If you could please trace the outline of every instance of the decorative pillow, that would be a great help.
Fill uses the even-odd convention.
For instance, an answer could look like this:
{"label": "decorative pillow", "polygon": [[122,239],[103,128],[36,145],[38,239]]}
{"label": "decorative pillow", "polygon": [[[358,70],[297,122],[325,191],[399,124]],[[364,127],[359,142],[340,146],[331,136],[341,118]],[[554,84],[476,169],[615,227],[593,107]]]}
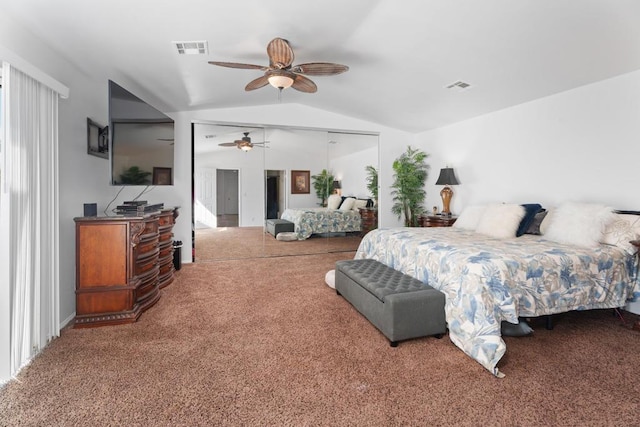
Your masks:
{"label": "decorative pillow", "polygon": [[533,220],[525,232],[525,234],[540,235],[542,234],[540,228],[542,223],[548,212],[543,208],[540,212],[536,213]]}
{"label": "decorative pillow", "polygon": [[488,205],[477,225],[476,232],[500,239],[511,238],[515,237],[520,223],[525,215],[525,209],[523,206],[514,204],[497,204],[493,205]]}
{"label": "decorative pillow", "polygon": [[281,241],[297,241],[298,237],[296,233],[294,232],[279,232],[276,236],[276,240]]}
{"label": "decorative pillow", "polygon": [[330,209],[338,209],[342,201],[341,195],[333,194],[328,197],[327,206]]}
{"label": "decorative pillow", "polygon": [[366,208],[368,205],[368,200],[364,199],[356,199],[353,208],[353,210],[357,211],[358,209],[362,208]]}
{"label": "decorative pillow", "polygon": [[567,202],[558,207],[553,213],[553,216],[548,229],[544,234],[547,239],[555,242],[571,244],[584,247],[596,247],[602,239],[603,232],[607,224],[614,220],[615,216],[612,209],[604,205],[598,204]]}
{"label": "decorative pillow", "polygon": [[344,200],[340,206],[339,210],[344,211],[352,210],[355,203],[355,198],[352,198],[351,197],[344,199]]}
{"label": "decorative pillow", "polygon": [[486,208],[486,205],[472,205],[474,206],[469,206],[464,209],[452,227],[457,228],[474,231],[476,228]]}
{"label": "decorative pillow", "polygon": [[606,225],[602,238],[601,243],[618,246],[631,254],[634,254],[636,250],[634,246],[629,243],[629,241],[640,239],[640,215],[620,214],[615,214],[613,221]]}
{"label": "decorative pillow", "polygon": [[539,228],[540,232],[541,235],[545,235],[548,229],[550,224],[552,221],[553,215],[555,211],[555,208],[551,208],[547,210],[547,213],[545,217],[542,221]]}
{"label": "decorative pillow", "polygon": [[519,237],[526,233],[527,230],[533,221],[536,215],[542,208],[540,204],[522,204],[525,210],[525,214],[520,223],[516,232],[516,237]]}
{"label": "decorative pillow", "polygon": [[335,289],[335,270],[331,270],[327,272],[325,276],[325,282],[330,288]]}

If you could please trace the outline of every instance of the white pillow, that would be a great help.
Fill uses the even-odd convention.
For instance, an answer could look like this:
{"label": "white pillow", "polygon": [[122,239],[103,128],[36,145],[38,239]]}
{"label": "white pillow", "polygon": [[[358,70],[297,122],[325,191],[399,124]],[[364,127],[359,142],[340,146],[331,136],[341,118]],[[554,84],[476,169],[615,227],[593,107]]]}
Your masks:
{"label": "white pillow", "polygon": [[455,222],[452,227],[468,230],[474,231],[487,206],[484,205],[472,205],[474,206],[469,206],[464,209]]}
{"label": "white pillow", "polygon": [[516,204],[493,204],[487,206],[476,228],[476,232],[500,239],[511,238],[515,238],[518,227],[526,212],[523,206]]}
{"label": "white pillow", "polygon": [[325,282],[330,288],[335,289],[335,269],[328,271],[325,276]]}
{"label": "white pillow", "polygon": [[554,210],[553,215],[544,236],[546,239],[560,243],[565,243],[585,247],[596,247],[602,239],[603,233],[606,225],[615,219],[615,215],[610,207],[598,204],[566,202]]}
{"label": "white pillow", "polygon": [[356,198],[353,208],[353,210],[357,211],[361,208],[366,208],[368,201],[369,200],[357,199]]}
{"label": "white pillow", "polygon": [[355,198],[346,198],[342,203],[342,204],[339,209],[342,211],[347,211],[352,210],[355,203]]}
{"label": "white pillow", "polygon": [[602,238],[601,243],[618,246],[631,254],[635,254],[636,248],[628,242],[630,241],[640,239],[640,215],[620,214],[615,214],[613,219],[610,223],[606,225]]}
{"label": "white pillow", "polygon": [[327,207],[330,209],[338,209],[342,200],[341,196],[337,194],[333,194],[328,197],[327,203]]}

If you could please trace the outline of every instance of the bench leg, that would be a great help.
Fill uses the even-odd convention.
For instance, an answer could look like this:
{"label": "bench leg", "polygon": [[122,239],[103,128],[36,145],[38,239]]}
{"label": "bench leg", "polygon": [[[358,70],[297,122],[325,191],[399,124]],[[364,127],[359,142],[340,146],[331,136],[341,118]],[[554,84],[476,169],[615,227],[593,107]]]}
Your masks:
{"label": "bench leg", "polygon": [[341,293],[337,290],[336,289],[336,294],[339,296],[341,296]]}
{"label": "bench leg", "polygon": [[390,341],[390,346],[394,348],[398,346],[398,342],[396,341]]}
{"label": "bench leg", "polygon": [[441,339],[443,336],[443,334],[435,334],[434,337],[438,339]]}

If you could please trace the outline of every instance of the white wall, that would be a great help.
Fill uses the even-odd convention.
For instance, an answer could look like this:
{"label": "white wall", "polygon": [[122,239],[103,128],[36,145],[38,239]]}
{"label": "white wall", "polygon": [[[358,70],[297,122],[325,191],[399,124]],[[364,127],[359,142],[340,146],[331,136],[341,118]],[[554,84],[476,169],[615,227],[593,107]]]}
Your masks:
{"label": "white wall", "polygon": [[442,205],[438,193],[441,187],[434,186],[440,168],[448,165],[454,168],[461,185],[454,187],[453,211],[458,214],[465,205],[482,202],[539,202],[547,206],[557,205],[565,200],[602,202],[619,209],[639,209],[637,163],[640,158],[640,71],[586,86],[446,127],[417,135],[415,144],[430,154],[429,162],[432,166],[428,189],[428,205]]}
{"label": "white wall", "polygon": [[[416,145],[432,155],[429,159],[432,168],[427,188],[427,206],[442,206],[438,193],[441,187],[434,185],[440,168],[448,165],[454,168],[461,185],[455,187],[451,211],[458,213],[469,204],[492,202],[539,203],[547,207],[556,206],[566,200],[604,203],[618,209],[640,210],[638,163],[640,156],[640,71],[586,86],[415,136]],[[633,310],[640,312],[640,304],[636,303]]]}
{"label": "white wall", "polygon": [[[378,146],[369,149],[335,159],[330,162],[330,167],[334,173],[336,178],[341,181],[342,191],[342,196],[354,196],[361,199],[373,198],[367,188],[367,179],[368,175],[364,166],[371,165],[378,169]],[[375,137],[376,142],[378,137]]]}

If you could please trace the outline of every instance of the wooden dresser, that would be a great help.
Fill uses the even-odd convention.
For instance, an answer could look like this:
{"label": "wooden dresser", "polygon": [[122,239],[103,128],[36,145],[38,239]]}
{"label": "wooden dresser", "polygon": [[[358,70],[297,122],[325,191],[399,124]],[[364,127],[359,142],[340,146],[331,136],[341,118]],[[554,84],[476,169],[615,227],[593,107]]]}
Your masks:
{"label": "wooden dresser", "polygon": [[175,270],[173,256],[174,251],[173,244],[173,234],[172,232],[175,221],[179,214],[178,209],[168,209],[161,211],[158,215],[159,247],[159,257],[158,261],[159,269],[159,288],[164,288],[173,282],[174,274]]}
{"label": "wooden dresser", "polygon": [[419,225],[422,227],[449,227],[453,225],[457,219],[457,216],[434,215],[423,215],[419,217]]}
{"label": "wooden dresser", "polygon": [[173,259],[172,230],[177,214],[177,208],[171,208],[140,216],[125,216],[85,217],[75,218],[76,228],[76,308],[75,327],[89,327],[136,322],[141,313],[157,302],[160,297],[160,287],[170,284],[173,280]]}
{"label": "wooden dresser", "polygon": [[373,208],[359,208],[359,212],[361,217],[361,235],[364,235],[370,231],[377,228],[378,224],[378,220],[377,209]]}

